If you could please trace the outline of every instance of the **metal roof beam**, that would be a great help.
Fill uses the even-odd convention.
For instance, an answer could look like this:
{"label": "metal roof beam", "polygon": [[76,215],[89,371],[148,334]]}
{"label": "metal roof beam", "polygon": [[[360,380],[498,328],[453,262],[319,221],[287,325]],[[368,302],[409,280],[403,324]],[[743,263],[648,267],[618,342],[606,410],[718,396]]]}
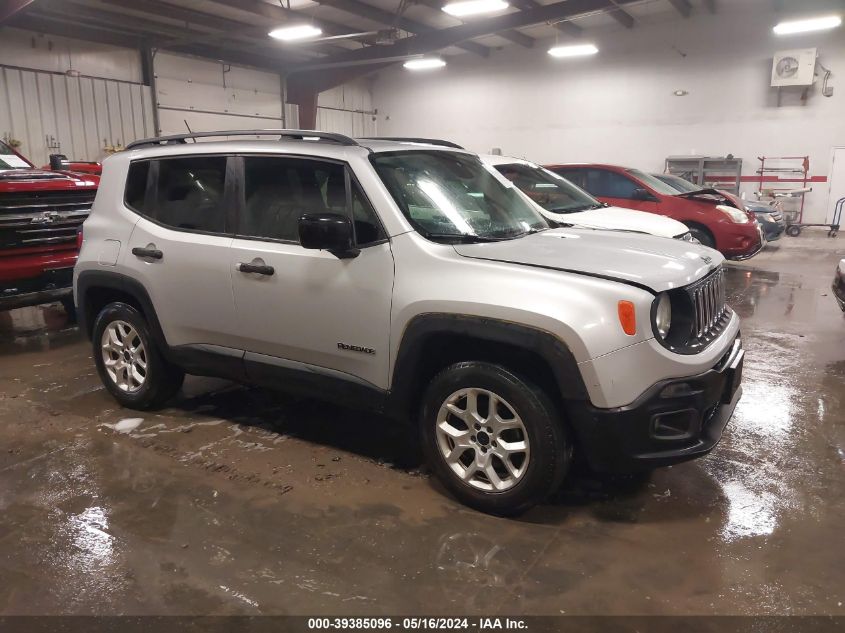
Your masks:
{"label": "metal roof beam", "polygon": [[475,38],[516,28],[569,19],[585,14],[603,10],[618,8],[619,5],[630,4],[638,0],[564,0],[548,5],[543,5],[534,9],[481,19],[428,33],[413,36],[402,39],[389,46],[375,46],[331,56],[317,62],[304,64],[294,67],[293,71],[316,70],[337,67],[391,61],[430,53]]}
{"label": "metal roof beam", "polygon": [[0,0],[0,24],[2,24],[25,9],[29,5],[34,1],[32,0]]}
{"label": "metal roof beam", "polygon": [[[392,13],[357,0],[317,0],[322,5],[329,6],[353,15],[356,15],[389,27],[399,28],[413,34],[418,34],[430,32],[436,29],[400,15]],[[489,48],[473,42],[467,42],[458,45],[465,50],[485,57],[489,56]]]}
{"label": "metal roof beam", "polygon": [[[512,42],[527,48],[532,48],[535,42],[534,39],[516,30],[509,29],[496,34]],[[444,6],[445,0],[414,0],[419,4],[427,6],[438,11],[442,11],[442,7]],[[460,18],[455,18],[459,20]]]}

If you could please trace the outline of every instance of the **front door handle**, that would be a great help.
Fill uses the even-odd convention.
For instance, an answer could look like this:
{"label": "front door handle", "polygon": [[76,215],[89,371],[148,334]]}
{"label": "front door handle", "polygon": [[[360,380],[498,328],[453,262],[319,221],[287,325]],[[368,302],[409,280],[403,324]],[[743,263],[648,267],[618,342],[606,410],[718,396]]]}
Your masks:
{"label": "front door handle", "polygon": [[238,271],[244,273],[254,273],[267,276],[273,276],[275,271],[273,267],[265,264],[247,263],[240,262],[237,266]]}
{"label": "front door handle", "polygon": [[136,247],[131,250],[133,255],[140,257],[155,259],[159,260],[163,258],[163,254],[162,251],[155,248],[150,248]]}

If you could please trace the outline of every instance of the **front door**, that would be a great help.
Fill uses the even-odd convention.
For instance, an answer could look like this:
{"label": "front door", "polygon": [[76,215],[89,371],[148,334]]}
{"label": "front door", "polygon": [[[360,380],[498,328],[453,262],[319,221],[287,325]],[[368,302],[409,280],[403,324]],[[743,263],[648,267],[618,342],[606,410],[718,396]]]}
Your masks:
{"label": "front door", "polygon": [[142,283],[150,296],[169,346],[209,344],[228,347],[232,344],[235,319],[229,265],[229,250],[232,241],[227,186],[227,156],[196,156],[133,162],[130,167],[126,197],[126,205],[141,215],[133,230],[122,263],[132,271],[131,276]]}
{"label": "front door", "polygon": [[[248,359],[261,355],[266,362],[293,361],[300,367],[333,370],[385,389],[388,385],[390,317],[394,270],[392,251],[382,228],[366,197],[342,163],[308,158],[247,156],[243,158],[244,197],[230,259],[238,331]],[[355,258],[341,259],[326,251],[304,249],[299,243],[298,218],[305,213],[352,213],[360,252]]]}

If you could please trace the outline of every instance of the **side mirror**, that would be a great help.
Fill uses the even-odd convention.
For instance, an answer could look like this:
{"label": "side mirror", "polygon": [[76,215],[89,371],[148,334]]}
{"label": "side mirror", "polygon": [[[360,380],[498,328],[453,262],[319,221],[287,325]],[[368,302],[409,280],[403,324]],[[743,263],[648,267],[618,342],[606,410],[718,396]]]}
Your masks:
{"label": "side mirror", "polygon": [[66,155],[61,154],[50,154],[49,159],[50,169],[56,171],[60,171],[68,168],[69,162]]}
{"label": "side mirror", "polygon": [[655,199],[647,190],[642,188],[637,188],[632,193],[632,199],[640,201],[655,201]]}
{"label": "side mirror", "polygon": [[348,216],[332,213],[312,213],[301,216],[298,222],[298,229],[301,246],[307,249],[327,250],[342,259],[355,257],[361,252],[353,246],[353,229],[351,221]]}

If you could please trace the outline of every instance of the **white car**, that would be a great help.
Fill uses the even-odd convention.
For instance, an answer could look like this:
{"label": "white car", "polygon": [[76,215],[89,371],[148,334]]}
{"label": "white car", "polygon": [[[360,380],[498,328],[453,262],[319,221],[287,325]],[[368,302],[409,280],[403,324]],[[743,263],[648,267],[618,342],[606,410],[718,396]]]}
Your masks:
{"label": "white car", "polygon": [[482,155],[481,159],[485,164],[494,168],[511,181],[537,206],[540,213],[552,222],[582,228],[629,231],[649,234],[657,236],[695,241],[686,225],[670,218],[650,213],[606,205],[564,178],[538,165],[522,159],[496,155]]}

